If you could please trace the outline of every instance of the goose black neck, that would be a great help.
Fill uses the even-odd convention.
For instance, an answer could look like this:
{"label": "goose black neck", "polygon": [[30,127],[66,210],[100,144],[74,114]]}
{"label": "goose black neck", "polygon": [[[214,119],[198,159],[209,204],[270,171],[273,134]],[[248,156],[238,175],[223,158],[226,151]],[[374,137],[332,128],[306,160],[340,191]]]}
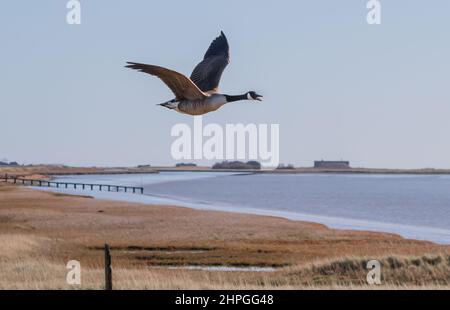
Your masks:
{"label": "goose black neck", "polygon": [[243,100],[247,100],[247,95],[245,94],[241,95],[234,95],[236,96],[225,95],[227,102],[233,102]]}

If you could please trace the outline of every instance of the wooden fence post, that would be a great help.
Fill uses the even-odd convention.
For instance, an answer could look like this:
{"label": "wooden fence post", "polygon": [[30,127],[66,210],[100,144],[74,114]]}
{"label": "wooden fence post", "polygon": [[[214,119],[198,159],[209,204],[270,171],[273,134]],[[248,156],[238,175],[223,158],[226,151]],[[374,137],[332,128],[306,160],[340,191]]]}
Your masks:
{"label": "wooden fence post", "polygon": [[112,276],[111,261],[110,248],[108,244],[105,244],[105,286],[105,290],[112,290]]}

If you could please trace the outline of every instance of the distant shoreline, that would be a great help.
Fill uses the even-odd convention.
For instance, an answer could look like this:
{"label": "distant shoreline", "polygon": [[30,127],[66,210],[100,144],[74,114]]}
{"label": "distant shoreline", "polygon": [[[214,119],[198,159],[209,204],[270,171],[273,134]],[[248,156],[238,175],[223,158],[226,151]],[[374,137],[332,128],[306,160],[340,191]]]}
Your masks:
{"label": "distant shoreline", "polygon": [[143,174],[165,172],[233,172],[257,174],[380,174],[413,175],[450,175],[450,169],[435,169],[431,168],[415,169],[398,169],[376,168],[359,168],[337,169],[306,167],[302,167],[290,169],[263,169],[259,170],[253,169],[213,169],[209,167],[196,166],[188,167],[176,167],[158,166],[141,168],[133,167],[78,167],[62,166],[40,165],[34,166],[0,166],[0,175],[5,175],[18,176],[22,177],[29,176],[41,176],[46,177],[54,175],[70,175],[111,174]]}
{"label": "distant shoreline", "polygon": [[268,173],[279,174],[316,174],[320,173],[329,174],[333,174],[337,173],[344,174],[420,174],[425,175],[446,174],[450,175],[450,169],[395,169],[373,168],[360,168],[338,169],[329,169],[308,167],[289,169],[258,170],[238,169],[212,169],[208,167],[199,167],[186,169],[182,168],[158,167],[154,167],[155,170],[163,172],[181,171],[198,172],[232,172],[255,173],[264,174]]}

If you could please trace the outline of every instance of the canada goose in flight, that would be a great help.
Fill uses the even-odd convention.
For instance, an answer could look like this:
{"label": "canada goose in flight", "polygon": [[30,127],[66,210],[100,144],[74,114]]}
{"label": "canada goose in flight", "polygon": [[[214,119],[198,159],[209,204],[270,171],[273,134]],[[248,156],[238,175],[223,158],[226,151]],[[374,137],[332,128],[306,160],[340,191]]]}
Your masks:
{"label": "canada goose in flight", "polygon": [[217,110],[225,104],[231,102],[243,100],[256,100],[261,101],[262,96],[253,91],[240,95],[229,95],[218,93],[218,87],[222,73],[230,61],[229,50],[229,46],[225,34],[221,31],[221,35],[212,42],[205,55],[203,60],[197,65],[189,78],[182,74],[159,66],[130,62],[126,67],[150,74],[158,77],[171,89],[176,98],[159,105],[172,109],[182,113],[192,115],[200,115]]}

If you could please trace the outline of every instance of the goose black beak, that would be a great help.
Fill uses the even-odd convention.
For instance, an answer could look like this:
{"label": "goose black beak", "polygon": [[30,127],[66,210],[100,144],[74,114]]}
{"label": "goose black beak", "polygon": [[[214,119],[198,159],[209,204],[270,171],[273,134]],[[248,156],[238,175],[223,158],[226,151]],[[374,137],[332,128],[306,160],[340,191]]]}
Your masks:
{"label": "goose black beak", "polygon": [[255,100],[262,101],[263,97],[264,96],[260,95],[256,94],[256,96]]}

